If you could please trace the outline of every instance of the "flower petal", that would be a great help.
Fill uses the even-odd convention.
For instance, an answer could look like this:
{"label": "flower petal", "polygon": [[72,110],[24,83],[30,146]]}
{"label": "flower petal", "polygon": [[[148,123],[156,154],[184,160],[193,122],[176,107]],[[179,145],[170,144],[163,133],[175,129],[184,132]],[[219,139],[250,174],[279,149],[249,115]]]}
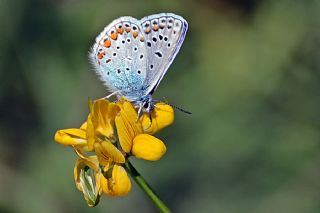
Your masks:
{"label": "flower petal", "polygon": [[142,132],[142,127],[140,122],[136,122],[137,116],[138,116],[136,111],[131,103],[126,101],[121,101],[123,102],[117,102],[120,107],[120,112],[118,116],[116,116],[115,121],[118,135],[120,144],[122,149],[127,153],[130,153],[132,146],[132,142],[136,135],[141,134]]}
{"label": "flower petal", "polygon": [[55,133],[54,140],[58,143],[65,145],[79,145],[79,146],[83,145],[87,145],[86,135],[86,131],[82,130],[83,129],[69,128],[71,129],[67,129],[59,130]]}
{"label": "flower petal", "polygon": [[103,179],[101,184],[103,192],[111,196],[124,196],[128,194],[130,192],[131,188],[131,182],[125,170],[122,166],[116,165],[114,165],[111,178],[109,178],[107,184]]}
{"label": "flower petal", "polygon": [[102,175],[100,179],[100,184],[102,192],[106,194],[109,194],[109,190],[108,179],[106,177]]}
{"label": "flower petal", "polygon": [[105,137],[109,138],[113,137],[114,133],[114,127],[113,129],[114,124],[114,120],[120,109],[115,103],[111,103],[108,101],[104,99],[99,99],[99,100],[94,101],[91,116],[92,114],[92,121],[95,128],[96,133],[99,135],[105,136]]}
{"label": "flower petal", "polygon": [[85,122],[81,125],[80,129],[85,130],[87,129],[87,121]]}
{"label": "flower petal", "polygon": [[156,104],[154,109],[151,113],[151,119],[150,121],[150,116],[148,113],[144,113],[140,119],[139,120],[142,124],[144,132],[150,134],[154,134],[164,128],[172,124],[174,120],[174,113],[173,108],[169,105],[163,103],[160,103]]}
{"label": "flower petal", "polygon": [[115,183],[112,188],[112,193],[113,191],[114,195],[121,196],[126,195],[130,192],[131,188],[131,182],[125,170],[122,166],[115,165],[113,169],[112,176],[113,181],[115,181]]}
{"label": "flower petal", "polygon": [[125,159],[123,155],[111,142],[107,141],[104,141],[100,143],[95,143],[94,148],[95,146],[95,151],[101,164],[102,165],[106,166],[110,164],[109,163],[113,162],[120,163],[124,163],[125,161]]}
{"label": "flower petal", "polygon": [[91,114],[89,114],[87,120],[86,130],[87,144],[89,150],[93,150],[93,148],[95,140],[95,131],[94,126],[92,120]]}
{"label": "flower petal", "polygon": [[138,158],[146,160],[154,161],[158,160],[164,155],[166,151],[166,147],[162,141],[155,137],[147,134],[141,134],[137,136],[136,136],[133,141],[132,154]]}

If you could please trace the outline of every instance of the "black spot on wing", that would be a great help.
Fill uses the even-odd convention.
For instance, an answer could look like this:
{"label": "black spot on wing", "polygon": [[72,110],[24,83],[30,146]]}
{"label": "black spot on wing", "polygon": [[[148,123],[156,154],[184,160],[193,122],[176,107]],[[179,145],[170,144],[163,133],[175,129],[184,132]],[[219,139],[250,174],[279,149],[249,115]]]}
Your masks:
{"label": "black spot on wing", "polygon": [[154,53],[156,54],[154,55],[156,55],[161,58],[162,57],[162,53],[158,51]]}

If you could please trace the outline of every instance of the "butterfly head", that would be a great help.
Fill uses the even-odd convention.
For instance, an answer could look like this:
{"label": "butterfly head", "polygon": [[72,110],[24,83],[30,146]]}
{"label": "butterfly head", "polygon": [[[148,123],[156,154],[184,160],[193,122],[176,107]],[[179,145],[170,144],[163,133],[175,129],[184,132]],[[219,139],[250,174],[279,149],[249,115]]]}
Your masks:
{"label": "butterfly head", "polygon": [[151,113],[151,112],[154,108],[154,107],[153,103],[154,104],[152,100],[152,96],[150,94],[145,97],[141,99],[141,104],[143,113],[144,112]]}
{"label": "butterfly head", "polygon": [[139,107],[138,112],[138,116],[137,120],[138,119],[142,116],[142,114],[145,112],[149,114],[151,113],[154,108],[154,102],[152,101],[152,97],[149,93],[148,95],[144,97],[137,101],[135,101],[135,105],[138,107]]}

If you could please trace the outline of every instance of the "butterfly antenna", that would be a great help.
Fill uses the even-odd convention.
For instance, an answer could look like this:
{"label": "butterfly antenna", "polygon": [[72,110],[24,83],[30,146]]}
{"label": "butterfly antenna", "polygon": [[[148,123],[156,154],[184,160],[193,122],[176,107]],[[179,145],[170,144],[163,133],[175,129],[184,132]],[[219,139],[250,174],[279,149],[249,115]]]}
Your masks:
{"label": "butterfly antenna", "polygon": [[193,114],[191,112],[176,106],[168,103],[168,105],[169,105],[174,108],[184,113],[189,114]]}
{"label": "butterfly antenna", "polygon": [[[163,96],[164,101],[163,102],[172,107],[175,109],[176,109],[184,113],[189,114],[193,114],[191,112],[181,108],[172,104],[168,103],[167,99],[164,97]],[[154,100],[155,103],[160,102],[162,101],[156,100]]]}

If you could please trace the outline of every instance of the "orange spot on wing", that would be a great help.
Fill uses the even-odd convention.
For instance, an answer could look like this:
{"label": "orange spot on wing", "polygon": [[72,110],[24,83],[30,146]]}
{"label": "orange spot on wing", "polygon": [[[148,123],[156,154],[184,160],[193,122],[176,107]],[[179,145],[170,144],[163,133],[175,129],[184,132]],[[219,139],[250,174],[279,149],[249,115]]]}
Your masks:
{"label": "orange spot on wing", "polygon": [[145,38],[144,40],[144,37],[141,37],[140,40],[142,42],[144,42]]}
{"label": "orange spot on wing", "polygon": [[119,27],[117,30],[118,33],[121,34],[122,34],[124,30],[122,30],[124,29]]}
{"label": "orange spot on wing", "polygon": [[105,53],[104,51],[99,53],[98,53],[97,57],[98,55],[98,59],[102,59],[104,57]]}
{"label": "orange spot on wing", "polygon": [[108,48],[111,46],[111,41],[107,39],[104,41],[104,45],[107,49]]}
{"label": "orange spot on wing", "polygon": [[135,39],[138,35],[138,32],[134,31],[136,32],[133,32],[133,36]]}
{"label": "orange spot on wing", "polygon": [[127,33],[130,32],[131,28],[130,27],[126,27],[125,30]]}
{"label": "orange spot on wing", "polygon": [[152,30],[150,28],[146,28],[145,30],[145,34],[146,32],[147,34]]}
{"label": "orange spot on wing", "polygon": [[116,40],[117,38],[117,33],[115,32],[111,34],[110,37],[111,39]]}
{"label": "orange spot on wing", "polygon": [[154,25],[153,28],[154,31],[158,31],[159,27],[158,25]]}

